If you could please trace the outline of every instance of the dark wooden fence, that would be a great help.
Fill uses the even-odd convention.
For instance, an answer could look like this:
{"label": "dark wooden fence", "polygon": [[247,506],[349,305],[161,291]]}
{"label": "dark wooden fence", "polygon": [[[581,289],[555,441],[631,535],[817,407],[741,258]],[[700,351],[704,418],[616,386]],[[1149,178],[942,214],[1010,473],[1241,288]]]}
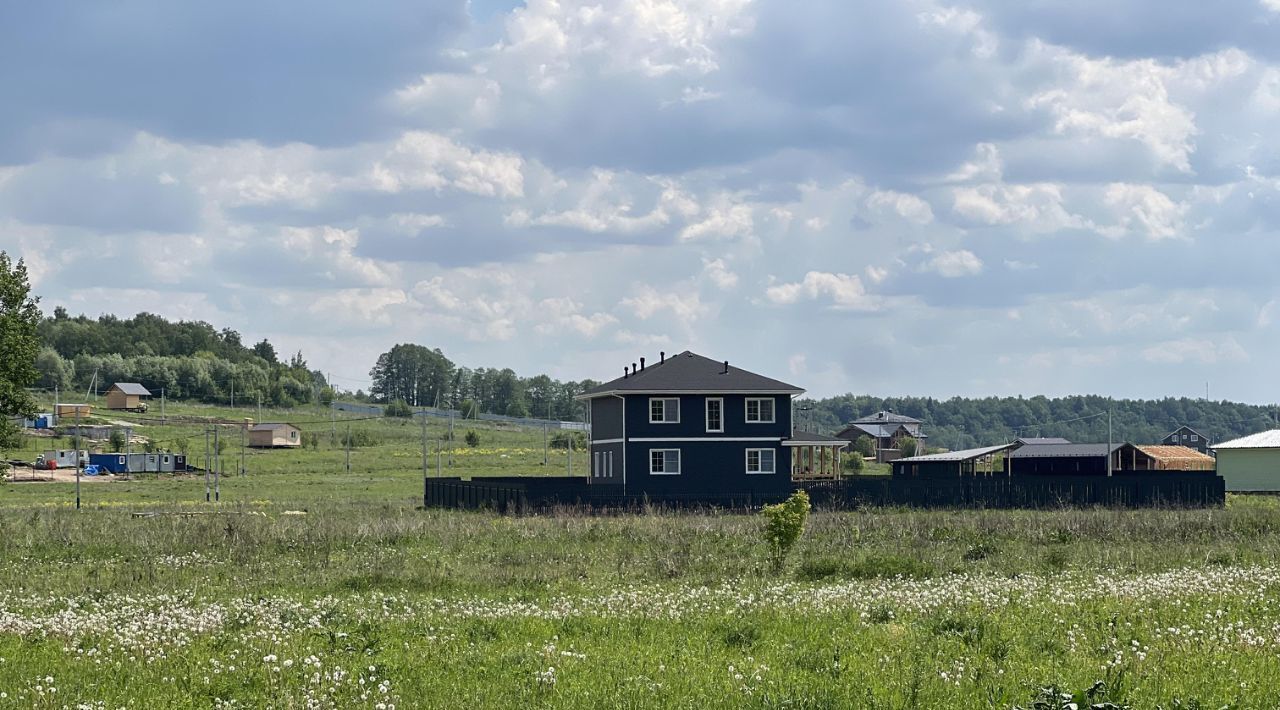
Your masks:
{"label": "dark wooden fence", "polygon": [[858,476],[823,485],[813,484],[805,486],[816,504],[837,507],[864,505],[901,505],[919,507],[1010,508],[1039,508],[1069,506],[1145,507],[1164,506],[1200,507],[1222,505],[1225,500],[1225,481],[1213,472],[1127,472],[1111,476],[1012,476],[937,478],[918,478],[898,476]]}
{"label": "dark wooden fence", "polygon": [[[885,505],[974,508],[1043,508],[1069,506],[1146,507],[1197,507],[1222,505],[1225,500],[1225,481],[1213,472],[1123,472],[1110,477],[1088,476],[1044,476],[936,478],[920,478],[884,476],[856,476],[837,481],[818,481],[796,484],[807,491],[816,506],[836,508]],[[466,480],[458,478],[427,479],[423,502],[430,507],[495,510],[500,512],[519,513],[564,506],[617,509],[640,509],[651,506],[687,508],[694,507],[749,508],[775,502],[782,497],[763,497],[749,494],[623,495],[617,486],[589,485],[584,478],[495,477]]]}
{"label": "dark wooden fence", "polygon": [[581,507],[601,509],[641,509],[653,506],[685,508],[711,507],[722,508],[750,508],[781,501],[788,493],[770,497],[747,493],[697,493],[655,496],[640,494],[623,494],[620,486],[588,484],[585,478],[549,477],[479,477],[468,480],[457,478],[427,478],[424,493],[424,502],[426,506],[468,509],[488,509],[511,513],[537,511],[557,507]]}

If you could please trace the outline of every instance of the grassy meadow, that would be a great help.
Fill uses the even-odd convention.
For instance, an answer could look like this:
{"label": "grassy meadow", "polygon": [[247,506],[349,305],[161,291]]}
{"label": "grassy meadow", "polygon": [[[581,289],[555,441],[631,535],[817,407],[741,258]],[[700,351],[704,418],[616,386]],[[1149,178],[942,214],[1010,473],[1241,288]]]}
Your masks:
{"label": "grassy meadow", "polygon": [[[1232,497],[1224,510],[917,511],[894,509],[813,512],[801,542],[780,567],[773,563],[758,514],[653,510],[633,515],[586,516],[574,510],[524,517],[420,509],[421,431],[412,424],[351,421],[374,432],[376,443],[353,453],[352,474],[345,473],[344,452],[323,438],[317,450],[260,452],[249,457],[249,475],[224,478],[221,505],[203,503],[203,478],[150,475],[83,485],[85,510],[71,509],[68,483],[11,482],[0,485],[0,707],[138,708],[741,707],[842,708],[1066,707],[1070,698],[1137,708],[1272,708],[1280,702],[1280,503],[1267,497]],[[541,432],[477,428],[482,445],[465,454],[459,425],[454,475],[563,473],[565,451],[551,451],[552,466],[542,466]],[[291,412],[262,418],[317,421],[328,413]],[[146,428],[153,437],[190,436],[190,428]]]}

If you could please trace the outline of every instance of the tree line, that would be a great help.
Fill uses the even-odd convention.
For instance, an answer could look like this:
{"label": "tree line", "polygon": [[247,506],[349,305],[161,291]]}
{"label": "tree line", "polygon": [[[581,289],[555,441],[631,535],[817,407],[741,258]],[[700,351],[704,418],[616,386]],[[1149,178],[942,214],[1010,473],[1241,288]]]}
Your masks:
{"label": "tree line", "polygon": [[50,317],[39,320],[36,331],[41,346],[34,363],[38,374],[35,386],[50,390],[73,391],[104,390],[115,382],[138,382],[157,395],[209,403],[229,403],[234,395],[236,401],[286,407],[332,400],[333,394],[320,371],[311,370],[300,352],[283,362],[267,339],[248,347],[237,331],[225,328],[220,331],[204,321],[169,321],[153,314],[141,313],[125,320],[108,314],[95,319],[82,315],[71,317],[59,306]]}
{"label": "tree line", "polygon": [[530,417],[572,420],[583,418],[583,408],[573,399],[576,395],[599,384],[593,380],[561,382],[546,375],[522,377],[509,368],[470,368],[456,365],[439,350],[415,344],[397,344],[387,352],[380,355],[370,373],[372,384],[368,399],[383,403],[402,402],[409,406],[429,406],[456,409],[469,416],[477,412],[486,412],[518,417]]}
{"label": "tree line", "polygon": [[1043,396],[933,399],[926,397],[889,398],[849,394],[823,399],[797,400],[796,426],[834,434],[851,421],[884,410],[920,419],[929,446],[954,450],[1007,442],[1015,438],[1041,436],[1062,437],[1078,443],[1107,442],[1107,412],[1111,412],[1111,439],[1142,444],[1156,443],[1183,424],[1192,427],[1215,443],[1277,427],[1277,407],[1185,398],[1147,400],[1114,399],[1093,395],[1048,398]]}

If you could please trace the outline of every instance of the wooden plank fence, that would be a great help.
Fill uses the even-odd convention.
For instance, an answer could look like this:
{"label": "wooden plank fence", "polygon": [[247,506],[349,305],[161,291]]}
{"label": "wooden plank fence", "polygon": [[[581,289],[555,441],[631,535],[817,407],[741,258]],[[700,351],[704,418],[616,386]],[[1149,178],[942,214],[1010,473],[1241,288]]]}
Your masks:
{"label": "wooden plank fence", "polygon": [[[1225,502],[1225,481],[1213,472],[1122,473],[1111,477],[1071,476],[968,477],[947,479],[880,476],[856,476],[837,481],[810,481],[796,484],[808,492],[816,506],[832,508],[885,505],[933,508],[1037,508],[1106,506],[1111,507],[1194,507],[1219,506]],[[588,485],[583,478],[494,477],[465,480],[458,478],[427,479],[423,503],[429,507],[494,510],[509,513],[528,512],[562,506],[621,509],[639,509],[651,506],[686,508],[693,507],[752,508],[781,499],[748,494],[622,495],[616,487]]]}

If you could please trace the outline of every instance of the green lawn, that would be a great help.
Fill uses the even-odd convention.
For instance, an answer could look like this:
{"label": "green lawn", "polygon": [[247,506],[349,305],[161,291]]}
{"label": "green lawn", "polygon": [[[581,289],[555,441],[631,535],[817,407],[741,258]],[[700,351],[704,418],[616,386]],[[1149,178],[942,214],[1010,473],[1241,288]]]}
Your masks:
{"label": "green lawn", "polygon": [[[1101,681],[1091,700],[1136,708],[1272,708],[1280,699],[1280,505],[1272,498],[1232,497],[1224,510],[919,511],[888,509],[813,513],[802,541],[781,568],[773,566],[758,514],[654,511],[641,515],[586,516],[572,512],[523,517],[420,509],[420,429],[382,421],[352,422],[385,438],[353,456],[353,473],[346,475],[342,452],[322,441],[319,450],[256,453],[247,476],[226,478],[221,506],[205,505],[203,479],[145,478],[84,486],[85,510],[68,509],[69,485],[8,482],[0,493],[0,707],[371,707],[715,707],[886,708],[1031,707],[1045,687],[1081,694]],[[455,450],[455,473],[542,473],[541,432],[478,429],[483,441],[475,451]],[[190,428],[150,428],[161,436],[190,436]],[[306,422],[305,411],[282,417]]]}

